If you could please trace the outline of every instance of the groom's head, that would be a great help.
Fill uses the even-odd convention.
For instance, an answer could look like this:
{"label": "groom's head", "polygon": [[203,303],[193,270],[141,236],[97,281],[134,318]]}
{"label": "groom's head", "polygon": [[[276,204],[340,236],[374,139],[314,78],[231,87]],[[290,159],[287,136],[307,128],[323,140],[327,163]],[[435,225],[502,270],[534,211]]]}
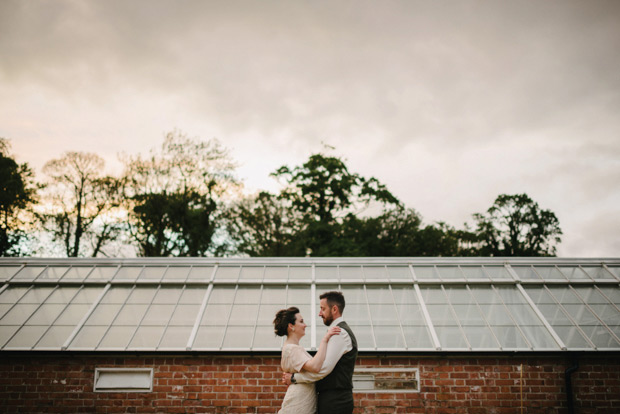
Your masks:
{"label": "groom's head", "polygon": [[329,326],[336,319],[342,316],[345,306],[345,300],[343,295],[341,292],[333,291],[329,291],[331,292],[326,292],[320,295],[320,310],[319,315],[323,320],[324,324]]}

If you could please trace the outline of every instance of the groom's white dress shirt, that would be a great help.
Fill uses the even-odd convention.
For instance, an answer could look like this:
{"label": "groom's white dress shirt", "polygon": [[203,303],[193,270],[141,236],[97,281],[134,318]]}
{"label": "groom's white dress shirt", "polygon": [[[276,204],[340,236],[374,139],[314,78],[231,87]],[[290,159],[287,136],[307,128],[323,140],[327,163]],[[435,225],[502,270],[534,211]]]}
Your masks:
{"label": "groom's white dress shirt", "polygon": [[[315,382],[325,377],[330,374],[342,356],[353,349],[351,339],[346,330],[342,329],[338,335],[331,336],[328,343],[325,359],[319,372],[315,373],[305,371],[295,374],[295,378],[296,382],[300,383]],[[336,326],[345,319],[341,317],[334,320],[330,326]]]}

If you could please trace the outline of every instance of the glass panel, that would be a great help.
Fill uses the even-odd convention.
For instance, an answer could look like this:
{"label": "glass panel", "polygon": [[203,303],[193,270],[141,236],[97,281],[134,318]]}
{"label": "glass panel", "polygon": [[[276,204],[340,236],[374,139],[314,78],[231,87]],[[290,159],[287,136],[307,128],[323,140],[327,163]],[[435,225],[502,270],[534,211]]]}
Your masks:
{"label": "glass panel", "polygon": [[156,327],[148,326],[139,327],[129,345],[129,348],[146,348],[153,349],[157,347],[165,329],[165,327],[161,326]]}
{"label": "glass panel", "polygon": [[217,327],[201,326],[198,331],[193,345],[193,349],[208,348],[220,348],[225,330],[225,327]]}
{"label": "glass panel", "polygon": [[[270,325],[273,321],[277,312],[282,309],[285,309],[279,305],[261,305],[259,310],[257,323],[260,325]],[[301,315],[309,321],[311,315]]]}
{"label": "glass panel", "polygon": [[601,286],[597,288],[613,303],[617,305],[620,305],[620,289],[617,287],[605,286]]}
{"label": "glass panel", "polygon": [[183,288],[173,287],[168,287],[162,286],[157,292],[153,300],[153,304],[176,304],[179,300],[183,292]]}
{"label": "glass panel", "polygon": [[187,279],[190,269],[189,267],[173,266],[169,267],[164,276],[163,280],[169,281],[172,280],[179,281],[183,281]]}
{"label": "glass panel", "polygon": [[394,305],[388,304],[378,304],[376,305],[370,305],[370,311],[372,322],[375,326],[380,325],[393,325],[398,324],[398,317]]}
{"label": "glass panel", "polygon": [[[184,304],[201,304],[204,298],[207,291],[207,287],[187,287],[183,292],[179,301],[179,303]],[[213,291],[211,295],[213,295]]]}
{"label": "glass panel", "polygon": [[390,280],[412,280],[412,275],[410,270],[408,266],[388,266],[387,269],[389,276]]}
{"label": "glass panel", "polygon": [[403,326],[403,331],[405,336],[406,344],[408,348],[435,348],[431,340],[430,335],[426,326]]}
{"label": "glass panel", "polygon": [[315,266],[315,276],[317,280],[331,280],[338,281],[338,268],[335,266]]}
{"label": "glass panel", "polygon": [[539,275],[535,272],[531,266],[511,266],[512,268],[522,281],[523,280],[540,280],[540,279]]}
{"label": "glass panel", "polygon": [[472,348],[473,349],[496,348],[499,346],[498,342],[494,338],[492,333],[487,326],[468,326],[463,328],[467,338]]}
{"label": "glass panel", "polygon": [[553,326],[554,330],[562,340],[566,346],[570,349],[579,348],[591,348],[591,346],[582,335],[576,327],[571,325],[572,326]]}
{"label": "glass panel", "polygon": [[202,321],[201,320],[201,325],[226,325],[228,320],[229,312],[230,314],[231,305],[219,304],[208,304],[205,310]]}
{"label": "glass panel", "polygon": [[193,326],[198,316],[198,313],[200,309],[200,305],[194,304],[196,305],[178,305],[169,323],[171,325],[179,325],[186,326],[191,325]]}
{"label": "glass panel", "polygon": [[186,348],[189,337],[192,331],[192,327],[178,326],[169,326],[166,330],[162,338],[160,343],[159,348]]}
{"label": "glass panel", "polygon": [[86,325],[104,325],[106,326],[111,324],[119,311],[122,305],[120,304],[99,304],[91,315],[87,320]]}
{"label": "glass panel", "polygon": [[439,277],[433,266],[414,266],[413,269],[417,279],[438,279]]}
{"label": "glass panel", "polygon": [[[351,325],[350,326],[357,340],[358,348],[375,348],[375,346],[370,325]],[[322,333],[319,337],[317,328],[317,339],[321,339],[324,333]]]}
{"label": "glass panel", "polygon": [[131,326],[112,326],[109,330],[100,343],[99,348],[124,348],[128,346],[129,341],[132,337],[137,327]]}
{"label": "glass panel", "polygon": [[571,317],[575,320],[578,325],[600,325],[599,320],[589,311],[585,305],[573,304],[565,304],[564,307]]}
{"label": "glass panel", "polygon": [[398,305],[397,310],[400,317],[401,324],[406,325],[426,325],[425,319],[421,309],[419,305]]}
{"label": "glass panel", "polygon": [[549,286],[548,289],[559,303],[563,304],[581,304],[584,302],[576,296],[573,291],[571,291],[569,287],[561,286]]}
{"label": "glass panel", "polygon": [[235,298],[235,304],[254,304],[259,303],[261,295],[261,289],[258,287],[239,286]]}
{"label": "glass panel", "polygon": [[26,303],[39,304],[46,300],[47,296],[48,298],[55,288],[51,288],[35,286],[27,292],[20,300],[20,303]]}
{"label": "glass panel", "polygon": [[262,293],[261,302],[264,304],[277,304],[283,309],[286,303],[286,286],[265,286]]}
{"label": "glass panel", "polygon": [[[273,332],[273,326],[259,325],[256,330],[253,346],[255,348],[263,348],[280,349],[282,346],[282,339],[276,336]],[[308,337],[308,335],[305,336]]]}
{"label": "glass panel", "polygon": [[239,276],[240,271],[240,267],[232,267],[220,266],[222,267],[218,267],[217,272],[215,278],[215,280],[237,280]]}
{"label": "glass panel", "polygon": [[503,305],[499,304],[480,304],[480,307],[485,317],[491,326],[513,326],[514,323],[505,309]]}
{"label": "glass panel", "polygon": [[240,278],[241,280],[246,279],[255,279],[262,280],[265,270],[263,266],[258,267],[250,266],[244,266],[241,270]]}
{"label": "glass panel", "polygon": [[132,289],[128,287],[111,287],[102,299],[100,303],[124,303],[131,292]]}
{"label": "glass panel", "polygon": [[570,280],[590,280],[590,279],[586,273],[578,267],[576,266],[559,266],[560,271]]}
{"label": "glass panel", "polygon": [[175,305],[168,304],[170,305],[152,305],[144,317],[142,321],[141,325],[166,325],[170,319],[175,309]]}
{"label": "glass panel", "polygon": [[531,307],[528,305],[511,304],[507,306],[509,310],[517,324],[522,325],[542,325],[542,322],[537,316]]}
{"label": "glass panel", "polygon": [[1,325],[23,325],[26,321],[37,309],[38,305],[34,304],[16,304],[0,321]]}
{"label": "glass panel", "polygon": [[573,288],[585,303],[590,304],[608,304],[609,302],[599,291],[592,287],[580,287],[578,286]]}
{"label": "glass panel", "polygon": [[277,267],[266,267],[265,269],[265,273],[264,278],[266,279],[275,280],[273,279],[282,280],[287,280],[288,278],[288,267],[283,266],[279,266]]}
{"label": "glass panel", "polygon": [[157,281],[161,280],[163,276],[167,269],[166,267],[161,266],[146,266],[143,271],[139,276],[139,280],[143,281],[148,280]]}
{"label": "glass panel", "polygon": [[417,296],[413,287],[406,287],[394,286],[392,289],[392,293],[396,304],[417,304],[418,302]]}
{"label": "glass panel", "polygon": [[229,326],[226,331],[226,333],[222,347],[225,348],[249,348],[251,344],[254,333],[254,325],[250,326]]}
{"label": "glass panel", "polygon": [[467,349],[468,345],[466,341],[459,328],[455,326],[436,326],[435,328],[440,344],[443,349]]}
{"label": "glass panel", "polygon": [[71,325],[76,326],[82,319],[86,315],[90,308],[90,305],[78,304],[69,304],[54,324],[58,325]]}
{"label": "glass panel", "polygon": [[488,280],[489,279],[487,275],[483,271],[482,267],[478,266],[462,266],[461,269],[466,279],[470,280],[473,279],[484,279]]}
{"label": "glass panel", "polygon": [[535,266],[535,271],[540,275],[542,279],[547,280],[553,280],[557,279],[562,280],[566,280],[562,273],[554,266]]}
{"label": "glass panel", "polygon": [[34,280],[45,268],[45,266],[26,266],[14,276],[13,281],[20,280]]}
{"label": "glass panel", "polygon": [[590,340],[599,348],[617,348],[619,345],[615,340],[605,328],[601,326],[581,326],[581,328]]}
{"label": "glass panel", "polygon": [[443,305],[431,304],[433,305],[427,305],[427,309],[429,313],[432,322],[434,326],[443,325],[458,325],[451,310],[449,306]]}
{"label": "glass panel", "polygon": [[93,268],[94,267],[77,266],[73,266],[64,276],[62,281],[80,281],[85,279]]}
{"label": "glass panel", "polygon": [[457,279],[461,280],[465,278],[464,277],[461,271],[458,267],[459,266],[437,266],[437,269],[442,279]]}
{"label": "glass panel", "polygon": [[607,268],[616,278],[620,279],[620,266],[607,266]]}
{"label": "glass panel", "polygon": [[561,310],[560,306],[553,304],[541,304],[537,306],[541,312],[544,316],[547,321],[554,327],[561,325],[567,325],[572,326],[573,324],[563,311]]}
{"label": "glass panel", "polygon": [[594,279],[610,280],[614,280],[615,278],[606,270],[601,266],[582,266],[582,269],[588,273],[588,275]]}
{"label": "glass panel", "polygon": [[61,304],[43,304],[32,316],[28,321],[26,325],[51,325],[58,316],[64,309],[65,305]]}
{"label": "glass panel", "polygon": [[137,304],[150,304],[154,297],[157,292],[157,289],[148,287],[138,287],[133,290],[126,303]]}
{"label": "glass panel", "polygon": [[11,286],[0,294],[0,303],[12,304],[17,303],[22,296],[27,292],[28,288],[22,287],[13,287]]}
{"label": "glass panel", "polygon": [[20,327],[21,326],[12,326],[0,325],[0,347],[2,347]]}
{"label": "glass panel", "polygon": [[207,281],[211,280],[212,275],[214,267],[212,266],[197,266],[192,268],[188,276],[188,280],[198,280]]}
{"label": "glass panel", "polygon": [[388,275],[385,266],[363,266],[363,272],[366,279],[382,279],[384,280],[388,278]]}
{"label": "glass panel", "polygon": [[142,267],[121,267],[118,271],[114,277],[114,281],[122,280],[135,281],[138,277],[141,271],[142,271]]}
{"label": "glass panel", "polygon": [[471,304],[475,303],[471,295],[465,287],[448,287],[445,289],[448,297],[449,302],[453,304]]}
{"label": "glass panel", "polygon": [[52,326],[45,334],[37,344],[35,348],[61,348],[64,343],[69,337],[73,331],[74,326]]}
{"label": "glass panel", "polygon": [[[80,290],[72,300],[72,303],[76,303],[93,304],[99,297],[103,291],[104,287],[84,287],[80,289]],[[61,288],[59,290],[63,290],[66,288]]]}
{"label": "glass panel", "polygon": [[543,326],[521,326],[522,331],[527,338],[531,344],[534,350],[543,349],[555,349],[559,350],[559,345],[555,341],[547,329]]}
{"label": "glass panel", "polygon": [[339,269],[339,274],[341,279],[363,279],[363,275],[361,266],[340,266]]}
{"label": "glass panel", "polygon": [[74,296],[78,292],[79,288],[67,287],[62,287],[57,289],[47,298],[46,303],[51,304],[49,303],[65,304],[69,303]]}
{"label": "glass panel", "polygon": [[497,291],[502,298],[504,303],[509,304],[527,304],[525,297],[521,293],[514,285],[510,287],[497,287]]}
{"label": "glass panel", "polygon": [[296,306],[304,304],[310,304],[311,296],[311,291],[309,287],[297,287],[289,286],[287,292],[286,307],[292,306]]}
{"label": "glass panel", "polygon": [[88,281],[93,281],[97,280],[106,281],[110,281],[118,269],[118,267],[108,267],[102,266],[104,267],[95,267],[88,277]]}
{"label": "glass panel", "polygon": [[214,287],[210,295],[209,300],[209,304],[215,303],[232,304],[235,294],[235,288],[231,287],[221,287],[217,286],[219,287]]}
{"label": "glass panel", "polygon": [[107,327],[99,326],[84,326],[79,332],[76,337],[71,343],[69,349],[95,349],[104,334],[105,334]]}
{"label": "glass panel", "polygon": [[400,349],[405,348],[406,344],[401,331],[400,326],[394,325],[386,325],[384,326],[375,326],[374,329],[375,336],[377,343],[377,348],[393,348]]}
{"label": "glass panel", "polygon": [[258,309],[258,305],[254,304],[250,305],[243,305],[235,304],[232,309],[229,320],[228,325],[254,325],[256,320]]}
{"label": "glass panel", "polygon": [[470,326],[482,326],[486,325],[486,321],[484,319],[477,306],[473,304],[463,305],[456,304],[458,305],[453,305],[454,310],[463,326],[469,325]]}
{"label": "glass panel", "polygon": [[20,267],[18,266],[0,266],[0,281],[4,281],[9,279],[10,278],[18,271]]}
{"label": "glass panel", "polygon": [[528,349],[529,346],[521,334],[516,327],[512,326],[493,326],[492,328],[502,347],[510,349]]}
{"label": "glass panel", "polygon": [[62,276],[62,275],[66,273],[69,268],[68,266],[57,267],[56,266],[46,268],[38,277],[37,280],[59,280]]}
{"label": "glass panel", "polygon": [[128,304],[123,307],[114,322],[114,325],[138,325],[148,309],[148,305],[143,304],[139,305]]}
{"label": "glass panel", "polygon": [[446,301],[447,301],[446,297],[444,293],[440,287],[427,287],[421,289],[421,292],[424,303],[429,304],[440,304],[445,305]]}
{"label": "glass panel", "polygon": [[310,281],[312,277],[312,271],[311,267],[290,267],[289,272],[289,280],[306,280]]}
{"label": "glass panel", "polygon": [[616,308],[615,309],[612,305],[598,304],[589,305],[596,314],[605,324],[610,325],[618,324],[620,321],[620,314]]}
{"label": "glass panel", "polygon": [[5,304],[0,304],[0,320],[4,315],[12,306],[13,305]]}
{"label": "glass panel", "polygon": [[506,279],[511,280],[513,279],[509,272],[508,271],[505,266],[484,266],[484,269],[487,274],[493,279]]}
{"label": "glass panel", "polygon": [[23,326],[13,337],[5,346],[5,348],[14,348],[33,347],[45,332],[48,326]]}
{"label": "glass panel", "polygon": [[389,287],[385,286],[368,286],[366,292],[369,303],[378,304],[393,304],[394,302]]}

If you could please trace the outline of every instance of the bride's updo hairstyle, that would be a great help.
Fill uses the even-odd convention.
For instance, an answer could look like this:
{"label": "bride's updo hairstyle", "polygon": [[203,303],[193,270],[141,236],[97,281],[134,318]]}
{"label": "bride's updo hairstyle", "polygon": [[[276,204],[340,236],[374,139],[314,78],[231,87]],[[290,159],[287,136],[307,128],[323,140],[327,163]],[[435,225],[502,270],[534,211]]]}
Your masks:
{"label": "bride's updo hairstyle", "polygon": [[286,336],[288,332],[287,331],[289,323],[295,325],[296,319],[296,315],[301,311],[296,307],[291,307],[287,309],[283,309],[277,312],[275,318],[273,322],[274,326],[274,331],[277,336]]}

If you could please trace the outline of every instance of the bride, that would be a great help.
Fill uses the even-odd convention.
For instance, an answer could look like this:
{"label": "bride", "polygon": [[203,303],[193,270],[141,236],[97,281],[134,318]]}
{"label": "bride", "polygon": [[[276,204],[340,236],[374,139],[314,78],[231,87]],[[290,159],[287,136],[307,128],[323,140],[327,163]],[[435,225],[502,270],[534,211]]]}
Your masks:
{"label": "bride", "polygon": [[[307,353],[303,347],[299,345],[299,341],[305,334],[306,325],[297,307],[292,307],[278,311],[273,322],[276,335],[287,337],[282,350],[281,368],[286,372],[295,373],[303,370],[315,373],[320,370],[326,355],[327,344],[331,336],[339,334],[342,328],[333,327],[328,330],[321,343],[314,357]],[[290,384],[284,398],[281,409],[277,414],[316,414],[316,396],[314,383]]]}

